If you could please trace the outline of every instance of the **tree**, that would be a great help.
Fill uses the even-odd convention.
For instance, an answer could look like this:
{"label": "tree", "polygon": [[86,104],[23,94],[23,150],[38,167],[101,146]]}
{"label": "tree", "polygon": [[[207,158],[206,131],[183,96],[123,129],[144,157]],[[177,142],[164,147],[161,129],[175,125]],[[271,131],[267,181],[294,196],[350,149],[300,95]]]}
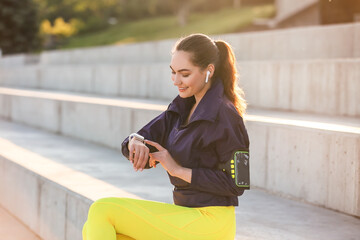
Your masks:
{"label": "tree", "polygon": [[223,1],[215,0],[171,0],[174,1],[177,17],[178,24],[183,27],[184,26],[188,23],[188,18],[191,12],[206,12],[217,11],[225,7],[235,6],[240,7],[241,1],[242,0],[221,0]]}
{"label": "tree", "polygon": [[178,0],[176,1],[177,5],[177,10],[178,8],[177,16],[178,24],[182,27],[186,25],[188,21],[188,17],[191,11],[195,8],[199,6],[199,5],[206,4],[206,0]]}
{"label": "tree", "polygon": [[3,54],[9,54],[33,51],[37,49],[39,45],[39,41],[38,32],[39,26],[37,16],[37,7],[32,0],[0,0],[0,47],[2,50]]}
{"label": "tree", "polygon": [[190,12],[192,5],[192,4],[191,0],[182,0],[181,2],[181,6],[178,11],[177,16],[178,24],[182,27],[186,25],[188,20],[188,16]]}

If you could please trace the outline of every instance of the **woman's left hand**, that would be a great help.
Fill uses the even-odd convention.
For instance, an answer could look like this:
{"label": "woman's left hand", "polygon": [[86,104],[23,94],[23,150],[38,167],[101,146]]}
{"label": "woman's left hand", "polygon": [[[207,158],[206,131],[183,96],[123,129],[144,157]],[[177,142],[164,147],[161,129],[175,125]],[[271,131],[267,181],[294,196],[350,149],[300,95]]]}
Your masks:
{"label": "woman's left hand", "polygon": [[149,154],[150,158],[149,163],[151,167],[155,166],[155,162],[160,162],[160,163],[166,171],[168,171],[170,175],[174,176],[176,173],[181,167],[172,157],[168,151],[158,143],[148,140],[144,140],[145,142],[146,143],[152,146],[153,146],[159,150],[158,152],[150,153]]}
{"label": "woman's left hand", "polygon": [[167,172],[172,176],[178,177],[179,178],[189,183],[191,183],[192,173],[192,169],[183,167],[178,164],[172,157],[168,151],[159,144],[155,142],[149,140],[145,140],[145,144],[146,143],[152,146],[153,146],[159,150],[158,152],[150,153],[149,154],[150,158],[149,162],[150,166],[155,166],[156,161],[157,162],[161,162],[160,163]]}

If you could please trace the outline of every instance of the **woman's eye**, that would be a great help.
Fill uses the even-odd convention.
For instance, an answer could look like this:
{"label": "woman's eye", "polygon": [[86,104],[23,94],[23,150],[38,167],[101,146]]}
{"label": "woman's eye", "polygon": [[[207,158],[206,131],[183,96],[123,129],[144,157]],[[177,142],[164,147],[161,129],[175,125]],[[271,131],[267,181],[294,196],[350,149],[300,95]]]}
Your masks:
{"label": "woman's eye", "polygon": [[182,76],[185,77],[185,78],[189,76],[189,74],[184,75]]}
{"label": "woman's eye", "polygon": [[176,73],[173,71],[170,73],[174,75]]}

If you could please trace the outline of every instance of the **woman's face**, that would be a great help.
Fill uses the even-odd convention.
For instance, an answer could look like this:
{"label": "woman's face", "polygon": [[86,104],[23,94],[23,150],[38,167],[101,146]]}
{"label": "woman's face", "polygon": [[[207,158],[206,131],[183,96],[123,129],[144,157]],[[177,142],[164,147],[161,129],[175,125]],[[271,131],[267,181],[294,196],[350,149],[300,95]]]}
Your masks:
{"label": "woman's face", "polygon": [[201,71],[200,67],[193,65],[191,61],[190,62],[191,57],[191,53],[183,51],[175,51],[172,57],[170,67],[172,71],[172,80],[174,84],[178,89],[180,97],[185,98],[190,97],[194,95],[197,101],[201,99],[202,97],[210,87],[210,79],[208,83],[205,83],[206,75],[206,69],[203,71]]}

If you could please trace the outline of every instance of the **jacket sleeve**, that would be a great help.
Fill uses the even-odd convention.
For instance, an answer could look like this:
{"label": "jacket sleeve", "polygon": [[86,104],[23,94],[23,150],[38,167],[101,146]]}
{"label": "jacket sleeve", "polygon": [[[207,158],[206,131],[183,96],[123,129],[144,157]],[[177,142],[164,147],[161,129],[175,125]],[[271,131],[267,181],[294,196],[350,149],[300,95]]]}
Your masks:
{"label": "jacket sleeve", "polygon": [[[211,161],[219,163],[224,163],[231,159],[234,151],[239,150],[249,150],[249,142],[247,133],[242,119],[239,115],[229,114],[224,123],[219,126],[215,132],[219,136],[213,144],[215,145],[215,154],[204,156],[205,157],[214,159],[203,159],[206,161]],[[236,185],[234,179],[232,179],[230,175],[216,168],[200,168],[202,167],[192,169],[192,173],[191,186],[197,190],[223,196],[238,196],[243,195],[244,189]]]}
{"label": "jacket sleeve", "polygon": [[[157,142],[158,143],[163,146],[164,146],[165,141],[166,141],[168,121],[167,112],[166,110],[152,120],[137,132],[137,133],[141,135],[146,139]],[[129,137],[126,137],[121,146],[123,155],[128,159],[129,159],[129,151],[128,149]],[[150,150],[150,152],[154,152],[158,150],[154,147],[147,144]],[[149,168],[148,162],[145,167],[145,168]]]}

